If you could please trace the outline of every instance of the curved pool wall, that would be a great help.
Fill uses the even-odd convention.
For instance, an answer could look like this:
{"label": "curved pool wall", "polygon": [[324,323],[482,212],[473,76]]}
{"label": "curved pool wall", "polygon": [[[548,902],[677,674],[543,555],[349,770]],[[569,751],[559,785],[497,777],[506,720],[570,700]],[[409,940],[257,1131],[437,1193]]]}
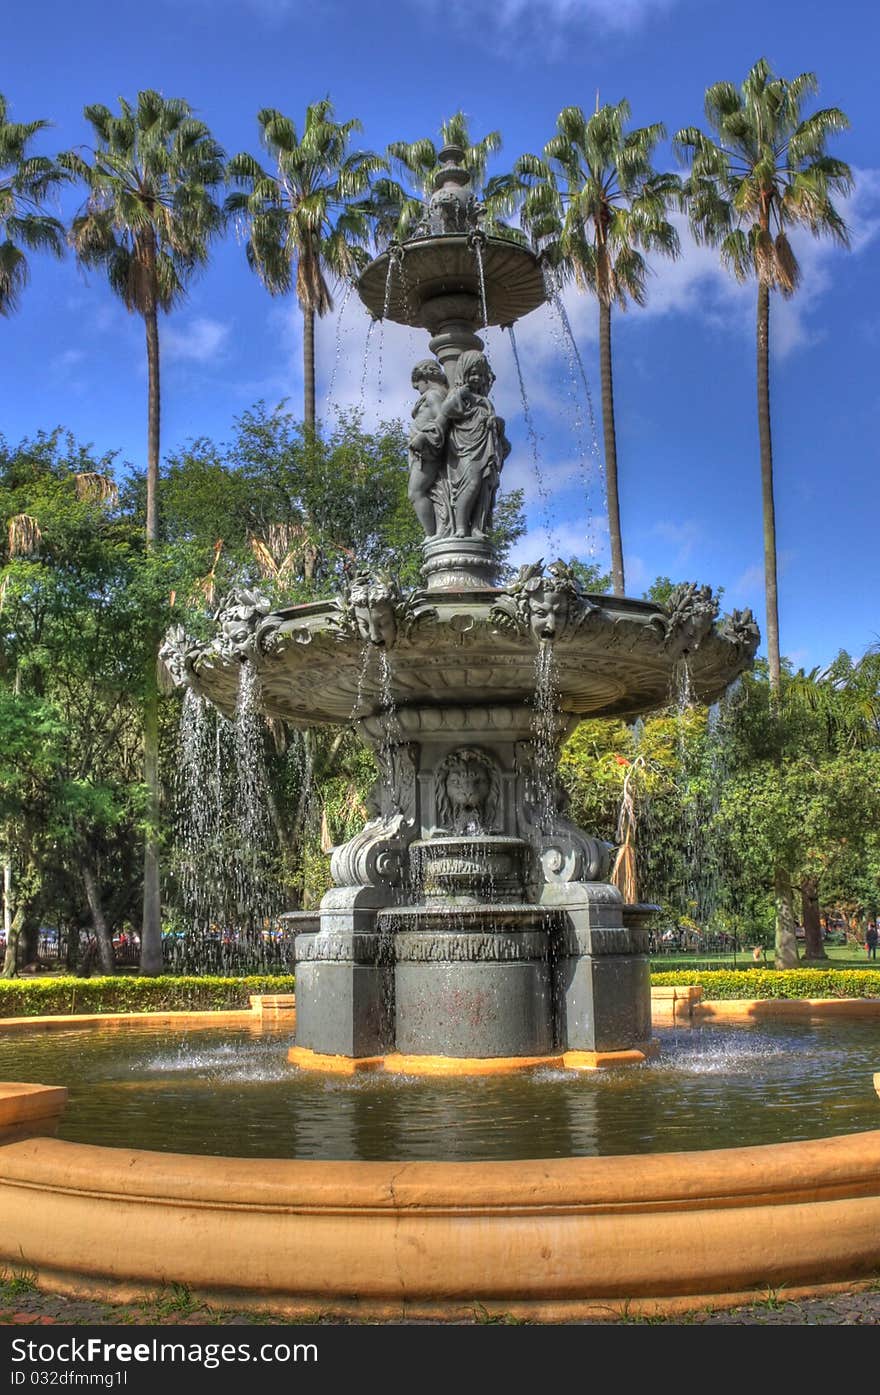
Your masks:
{"label": "curved pool wall", "polygon": [[[129,1299],[177,1282],[212,1304],[273,1307],[297,1317],[325,1312],[390,1318],[471,1316],[475,1308],[548,1321],[721,1306],[784,1286],[787,1293],[868,1279],[880,1270],[880,1130],[800,1142],[686,1153],[482,1163],[304,1162],[181,1155],[68,1143],[46,1135],[56,1127],[64,1096],[54,1089],[38,1104],[39,1087],[3,1084],[0,1096],[0,1257],[6,1269],[26,1269],[46,1289]],[[822,1015],[821,1003],[803,1003],[805,1016]],[[880,1012],[878,1004],[853,1004],[851,1012]],[[770,1004],[750,1005],[764,1016]]]}

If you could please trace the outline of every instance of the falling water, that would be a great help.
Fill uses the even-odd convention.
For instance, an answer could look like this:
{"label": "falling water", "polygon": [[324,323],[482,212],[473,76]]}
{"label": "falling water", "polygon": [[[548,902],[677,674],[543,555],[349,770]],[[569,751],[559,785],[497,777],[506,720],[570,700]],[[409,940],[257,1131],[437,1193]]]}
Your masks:
{"label": "falling water", "polygon": [[190,690],[185,694],[180,721],[180,754],[175,781],[177,902],[186,926],[184,938],[173,943],[174,966],[203,972],[264,968],[278,956],[268,935],[275,915],[281,906],[277,874],[272,867],[275,851],[256,677],[247,663],[243,667],[234,724]]}
{"label": "falling water", "polygon": [[[673,787],[668,790],[665,816],[661,804],[649,799],[641,818],[640,869],[645,880],[647,899],[667,899],[681,933],[676,945],[706,957],[736,947],[737,918],[732,914],[731,897],[733,882],[723,843],[714,826],[729,766],[729,734],[725,703],[709,710],[705,731],[701,730],[700,709],[696,702],[689,667],[685,658],[675,666],[670,693],[670,710],[675,721],[676,765]],[[698,929],[685,929],[691,921]]]}
{"label": "falling water", "polygon": [[535,692],[532,725],[532,739],[535,756],[534,763],[535,794],[541,828],[549,834],[555,830],[557,811],[556,763],[558,754],[560,699],[557,670],[552,643],[541,642],[535,661]]}
{"label": "falling water", "polygon": [[476,235],[471,239],[477,265],[478,275],[479,296],[481,312],[481,324],[487,330],[489,326],[485,278],[482,250],[482,236]]}
{"label": "falling water", "polygon": [[389,801],[393,808],[399,804],[400,792],[397,788],[394,771],[394,757],[397,749],[403,742],[403,736],[398,715],[393,689],[393,674],[390,656],[387,650],[383,648],[379,651],[380,657],[380,717],[383,733],[379,748],[381,760],[383,785]]}
{"label": "falling water", "polygon": [[349,716],[349,721],[354,722],[362,716],[364,711],[364,693],[374,648],[369,642],[365,641],[362,649],[355,694]]}
{"label": "falling water", "polygon": [[543,475],[541,464],[539,442],[527,398],[522,370],[513,324],[507,326],[517,373],[524,419],[531,448],[533,467],[535,473],[538,493],[542,509],[544,528],[551,552],[559,551],[552,521],[550,496]]}
{"label": "falling water", "polygon": [[377,322],[375,318],[371,318],[368,324],[364,345],[362,368],[361,373],[358,414],[361,418],[365,410],[367,376],[371,338]]}
{"label": "falling water", "polygon": [[400,260],[400,251],[393,248],[389,253],[384,292],[382,315],[380,321],[379,336],[377,352],[377,400],[381,404],[383,392],[383,364],[384,332],[385,322],[389,313],[391,302],[394,274]]}
{"label": "falling water", "polygon": [[399,248],[398,269],[400,281],[403,310],[403,318],[406,324],[410,324],[412,317],[412,308],[410,298],[410,286],[406,271],[406,259],[402,248]]}
{"label": "falling water", "polygon": [[269,807],[269,791],[265,760],[264,727],[260,709],[260,688],[258,675],[250,663],[242,663],[234,727],[235,766],[237,779],[237,829],[240,841],[236,872],[239,924],[258,934],[281,908],[276,879],[271,876],[268,865],[274,849],[273,829]]}
{"label": "falling water", "polygon": [[[558,328],[552,332],[565,357],[569,379],[569,397],[572,404],[579,463],[587,504],[587,536],[590,555],[596,552],[593,496],[597,483],[601,499],[605,496],[603,459],[600,448],[591,390],[585,368],[562,296],[558,280],[552,267],[544,261],[542,269],[548,302],[558,322]],[[588,462],[584,439],[584,425],[578,382],[582,383],[589,427],[589,450],[592,457],[592,469]]]}
{"label": "falling water", "polygon": [[334,356],[327,393],[328,404],[333,405],[334,401],[334,390],[342,353],[342,327],[344,314],[350,297],[355,287],[355,282],[349,280],[346,285],[336,322]]}
{"label": "falling water", "polygon": [[205,863],[213,843],[219,799],[216,758],[218,733],[213,729],[218,715],[215,708],[209,710],[203,699],[187,687],[181,710],[179,743],[180,759],[176,767],[175,800],[177,811],[177,840],[178,860],[177,873],[183,905],[195,925],[203,927],[209,923],[213,889],[205,875]]}

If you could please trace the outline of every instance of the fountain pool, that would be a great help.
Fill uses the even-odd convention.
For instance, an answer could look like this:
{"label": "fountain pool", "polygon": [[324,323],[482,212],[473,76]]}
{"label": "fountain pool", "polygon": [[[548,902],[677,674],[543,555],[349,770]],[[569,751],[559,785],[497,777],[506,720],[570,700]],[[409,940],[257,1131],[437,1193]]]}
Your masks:
{"label": "fountain pool", "polygon": [[343,1080],[292,1070],[285,1059],[290,1030],[269,1026],[181,1029],[132,1023],[114,1033],[72,1026],[40,1034],[0,1038],[0,1077],[67,1086],[70,1097],[58,1133],[68,1141],[117,1147],[258,1158],[325,1160],[469,1161],[600,1156],[698,1150],[786,1142],[872,1129],[878,1123],[878,1103],[871,1081],[876,1059],[876,1021],[785,1022],[659,1030],[659,1054],[640,1067],[583,1073],[547,1069],[495,1077],[422,1079],[371,1073]]}

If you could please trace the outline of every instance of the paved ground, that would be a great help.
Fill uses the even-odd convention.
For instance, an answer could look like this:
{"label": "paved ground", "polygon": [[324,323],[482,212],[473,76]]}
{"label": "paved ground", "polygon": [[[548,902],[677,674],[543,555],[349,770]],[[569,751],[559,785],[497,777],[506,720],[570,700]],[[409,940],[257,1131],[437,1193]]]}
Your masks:
{"label": "paved ground", "polygon": [[[14,1278],[0,1284],[0,1324],[7,1325],[254,1325],[292,1325],[289,1318],[273,1312],[258,1313],[210,1308],[196,1304],[185,1290],[173,1287],[162,1297],[137,1303],[115,1305],[99,1301],[72,1299],[38,1292],[26,1279]],[[787,1301],[783,1293],[769,1294],[752,1304],[727,1311],[696,1311],[667,1319],[628,1317],[608,1319],[612,1323],[675,1325],[790,1325],[829,1326],[852,1325],[880,1325],[880,1281],[861,1291]],[[475,1308],[472,1325],[505,1323],[505,1315]],[[348,1321],[316,1314],[310,1321],[329,1325]]]}

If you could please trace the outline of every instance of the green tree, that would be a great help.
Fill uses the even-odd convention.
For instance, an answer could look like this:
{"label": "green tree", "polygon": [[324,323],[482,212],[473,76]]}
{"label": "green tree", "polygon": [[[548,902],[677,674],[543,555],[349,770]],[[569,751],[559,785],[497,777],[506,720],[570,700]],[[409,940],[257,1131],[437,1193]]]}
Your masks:
{"label": "green tree", "polygon": [[[317,599],[340,587],[353,569],[393,571],[403,585],[419,585],[423,536],[407,496],[407,443],[400,424],[384,423],[371,433],[363,430],[355,417],[343,416],[327,437],[312,434],[282,405],[270,409],[261,402],[237,419],[231,441],[222,444],[201,438],[170,458],[162,482],[162,524],[168,540],[199,545],[204,577],[211,573],[215,593],[237,580],[267,586],[280,601]],[[524,533],[521,491],[511,491],[498,502],[493,541],[503,566],[511,545]],[[222,539],[222,549],[214,564],[214,549]]]}
{"label": "green tree", "polygon": [[589,117],[577,106],[566,107],[557,117],[557,132],[545,145],[542,157],[525,153],[515,164],[515,174],[526,189],[522,219],[535,245],[549,256],[563,278],[572,277],[579,288],[595,295],[598,303],[602,411],[613,591],[618,597],[625,594],[624,558],[620,517],[617,447],[614,407],[611,308],[645,304],[648,269],[643,252],[675,257],[679,254],[678,235],[666,216],[680,186],[676,176],[653,169],[653,151],[666,132],[661,123],[626,131],[631,109],[625,101],[600,107]]}
{"label": "green tree", "polygon": [[774,688],[766,671],[744,676],[731,715],[732,760],[716,823],[753,882],[761,885],[776,905],[776,966],[788,967],[796,961],[794,896],[801,893],[808,958],[824,958],[818,911],[819,903],[841,895],[857,901],[867,868],[877,868],[876,831],[880,817],[880,742],[877,723],[880,710],[880,671],[875,653],[855,664],[844,654],[825,672],[791,674],[782,669],[780,687]]}
{"label": "green tree", "polygon": [[684,128],[674,136],[674,144],[692,164],[683,192],[696,240],[719,246],[722,260],[740,282],[754,276],[757,282],[757,399],[761,470],[766,606],[766,638],[771,688],[777,693],[781,683],[775,508],[770,400],[770,300],[773,290],[790,297],[799,285],[800,268],[788,234],[794,228],[805,228],[816,237],[828,235],[846,247],[848,231],[830,196],[850,191],[853,182],[850,166],[826,153],[827,139],[848,127],[848,120],[838,108],[826,108],[804,116],[803,103],[819,89],[814,73],[804,73],[791,80],[776,77],[765,59],[758,60],[739,88],[729,82],[714,83],[705,94],[705,112],[712,136],[695,127]]}
{"label": "green tree", "polygon": [[64,173],[50,158],[33,154],[30,148],[34,137],[50,124],[40,120],[19,124],[9,119],[6,98],[0,93],[0,315],[9,315],[16,309],[20,292],[28,281],[27,251],[47,251],[60,258],[64,250],[64,228],[60,222],[43,211],[46,199],[64,177]]}
{"label": "green tree", "polygon": [[316,423],[315,318],[324,316],[334,308],[328,280],[349,281],[366,262],[369,221],[358,201],[366,194],[372,174],[385,167],[385,162],[371,151],[348,151],[351,134],[362,129],[358,119],[337,123],[330,99],[308,105],[301,136],[292,120],[273,108],[258,112],[261,141],[273,160],[274,171],[266,170],[255,157],[245,152],[230,159],[227,178],[239,186],[225,201],[228,212],[247,226],[247,260],[271,295],[286,295],[294,288],[303,319],[304,418],[307,429],[314,432]]}
{"label": "green tree", "polygon": [[[209,244],[224,226],[224,213],[214,194],[223,180],[223,153],[204,123],[195,118],[187,102],[144,89],[133,106],[121,98],[119,116],[100,104],[84,108],[96,141],[91,157],[72,151],[59,158],[67,170],[84,182],[89,192],[83,208],[73,221],[69,237],[80,261],[87,267],[101,267],[128,310],[141,315],[145,323],[148,372],[148,438],[146,488],[146,539],[149,547],[158,542],[158,491],[160,444],[160,384],[159,311],[167,312],[183,298],[189,277],[207,261]],[[144,707],[144,768],[151,801],[145,846],[144,909],[142,936],[142,972],[158,974],[162,968],[159,852],[158,694],[154,680],[147,680]]]}
{"label": "green tree", "polygon": [[155,669],[154,634],[171,616],[168,594],[185,589],[186,575],[175,554],[148,547],[139,521],[118,507],[110,456],[97,460],[57,431],[10,448],[0,439],[0,514],[6,546],[0,558],[0,586],[3,595],[0,689],[0,837],[17,871],[16,905],[32,921],[39,909],[73,925],[92,923],[103,968],[113,971],[112,929],[132,913],[142,887],[135,860],[149,812],[148,792],[142,780],[140,707],[150,654]]}

